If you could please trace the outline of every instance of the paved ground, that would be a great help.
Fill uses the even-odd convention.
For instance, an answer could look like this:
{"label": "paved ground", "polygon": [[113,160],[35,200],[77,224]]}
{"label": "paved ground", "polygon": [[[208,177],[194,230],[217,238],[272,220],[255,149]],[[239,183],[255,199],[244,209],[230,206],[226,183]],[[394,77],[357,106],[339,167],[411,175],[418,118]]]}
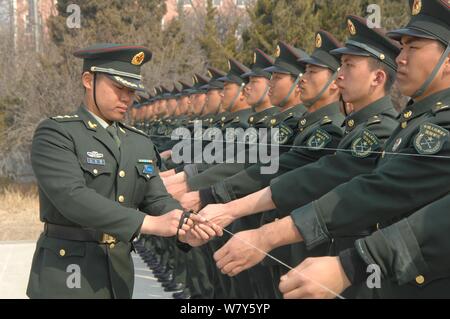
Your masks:
{"label": "paved ground", "polygon": [[[19,241],[21,242],[0,242],[0,299],[20,299],[27,298],[25,293],[33,254],[35,247],[35,242]],[[133,295],[133,299],[170,299],[172,294],[164,292],[161,286],[154,277],[151,270],[149,270],[138,255],[133,255],[133,259],[135,264],[135,287]]]}

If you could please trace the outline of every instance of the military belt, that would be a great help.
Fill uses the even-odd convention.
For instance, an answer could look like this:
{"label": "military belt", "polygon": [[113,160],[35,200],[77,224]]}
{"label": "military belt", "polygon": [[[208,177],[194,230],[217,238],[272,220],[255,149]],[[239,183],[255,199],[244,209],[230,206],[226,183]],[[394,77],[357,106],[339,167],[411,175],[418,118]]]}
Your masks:
{"label": "military belt", "polygon": [[96,231],[97,230],[84,229],[76,227],[67,226],[45,223],[44,230],[44,234],[49,237],[54,238],[65,240],[77,241],[86,242],[94,242],[102,244],[108,244],[117,243],[117,239],[110,235]]}

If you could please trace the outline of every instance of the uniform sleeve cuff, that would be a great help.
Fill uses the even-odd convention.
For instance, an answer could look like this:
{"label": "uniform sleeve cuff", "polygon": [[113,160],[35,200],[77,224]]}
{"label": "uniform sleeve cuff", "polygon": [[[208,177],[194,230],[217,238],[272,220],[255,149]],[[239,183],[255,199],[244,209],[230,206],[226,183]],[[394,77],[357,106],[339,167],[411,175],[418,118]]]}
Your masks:
{"label": "uniform sleeve cuff", "polygon": [[178,166],[174,169],[177,174],[183,172],[184,170],[184,165],[180,165],[182,166]]}
{"label": "uniform sleeve cuff", "polygon": [[213,193],[212,189],[210,188],[204,188],[206,189],[201,189],[199,192],[201,204],[201,207],[204,207],[209,204],[213,204],[216,203]]}
{"label": "uniform sleeve cuff", "polygon": [[366,281],[367,275],[366,268],[367,270],[367,265],[361,257],[355,248],[353,248],[342,251],[339,255],[340,262],[347,277],[353,286],[362,283]]}
{"label": "uniform sleeve cuff", "polygon": [[195,176],[199,174],[198,171],[197,166],[194,164],[190,164],[185,166],[184,167],[184,171],[186,174],[188,179],[189,178]]}
{"label": "uniform sleeve cuff", "polygon": [[308,250],[311,250],[320,245],[331,242],[331,238],[327,230],[325,225],[318,215],[315,209],[314,202],[295,210],[291,213],[291,217],[304,240],[304,242]]}
{"label": "uniform sleeve cuff", "polygon": [[214,197],[214,202],[217,203],[227,203],[235,199],[231,195],[227,187],[227,184],[223,181],[217,183],[211,187],[212,193]]}

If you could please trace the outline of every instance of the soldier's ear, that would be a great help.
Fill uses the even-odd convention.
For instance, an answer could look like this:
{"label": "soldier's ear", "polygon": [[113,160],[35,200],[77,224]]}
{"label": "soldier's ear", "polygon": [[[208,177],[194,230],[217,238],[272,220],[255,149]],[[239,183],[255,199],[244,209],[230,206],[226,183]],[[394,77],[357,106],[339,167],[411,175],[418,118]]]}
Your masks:
{"label": "soldier's ear", "polygon": [[85,89],[88,90],[92,90],[93,88],[93,74],[89,72],[84,72],[82,75],[82,83]]}

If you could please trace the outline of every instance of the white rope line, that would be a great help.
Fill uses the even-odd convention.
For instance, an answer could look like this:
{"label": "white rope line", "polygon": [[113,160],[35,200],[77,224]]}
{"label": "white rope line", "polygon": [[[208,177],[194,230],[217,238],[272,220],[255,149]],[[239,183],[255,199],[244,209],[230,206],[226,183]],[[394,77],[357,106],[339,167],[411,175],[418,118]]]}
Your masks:
{"label": "white rope line", "polygon": [[[228,142],[231,144],[240,144],[262,146],[276,146],[285,148],[296,149],[303,149],[315,151],[319,151],[324,150],[331,151],[352,152],[352,149],[338,148],[329,148],[325,147],[321,148],[317,148],[305,146],[293,145],[282,145],[278,144],[258,143],[252,143],[233,141],[234,142],[223,140],[217,140],[211,141],[207,140],[207,141],[212,143],[213,142]],[[450,159],[450,156],[438,155],[431,155],[415,153],[401,153],[397,152],[377,151],[368,151],[369,154],[374,154],[383,155],[381,154],[390,155],[406,156],[415,157],[435,158],[440,159]],[[206,141],[206,140],[197,138],[191,138],[187,139],[180,139],[176,141],[189,141],[187,140],[196,141]],[[159,137],[161,136],[150,135],[150,137]]]}
{"label": "white rope line", "polygon": [[218,225],[206,219],[207,222],[220,228],[231,236],[236,238],[259,252],[285,267],[299,275],[309,280],[323,289],[329,292],[335,296],[340,299],[346,299],[346,298],[339,294],[322,284],[310,278],[294,268],[288,265],[282,261],[268,253],[260,249],[249,242],[241,238],[237,235]]}

